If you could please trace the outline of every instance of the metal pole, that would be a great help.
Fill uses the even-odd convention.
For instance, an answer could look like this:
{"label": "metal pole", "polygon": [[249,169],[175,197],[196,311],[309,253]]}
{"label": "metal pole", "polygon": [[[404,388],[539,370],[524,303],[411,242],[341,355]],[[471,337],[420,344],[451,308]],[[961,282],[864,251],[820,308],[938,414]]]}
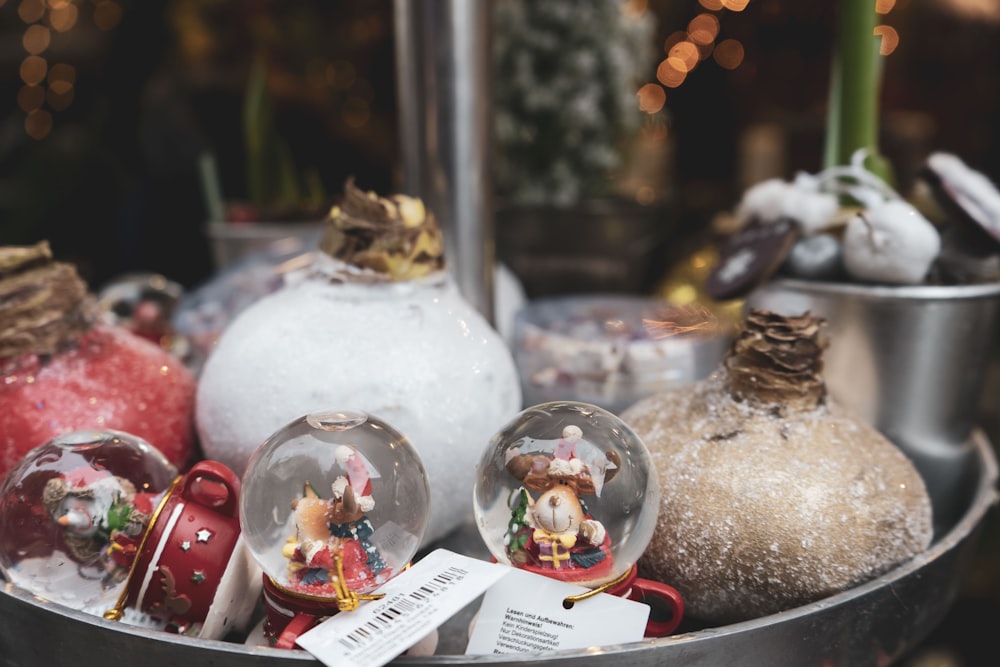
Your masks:
{"label": "metal pole", "polygon": [[492,74],[490,36],[492,0],[394,0],[394,17],[399,120],[402,150],[403,188],[407,194],[421,197],[440,222],[445,237],[448,266],[462,294],[492,323],[493,319],[493,271],[495,259],[491,161],[491,80]]}

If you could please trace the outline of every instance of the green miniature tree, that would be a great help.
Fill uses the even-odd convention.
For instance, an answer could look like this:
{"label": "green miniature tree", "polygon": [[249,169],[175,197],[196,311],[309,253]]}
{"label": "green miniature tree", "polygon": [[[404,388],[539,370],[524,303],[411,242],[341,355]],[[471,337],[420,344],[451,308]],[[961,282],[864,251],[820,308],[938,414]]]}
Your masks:
{"label": "green miniature tree", "polygon": [[517,561],[524,558],[523,553],[526,547],[531,529],[527,516],[527,512],[530,505],[527,490],[523,486],[516,492],[518,495],[517,502],[513,509],[511,519],[508,525],[507,538],[507,548],[512,560]]}

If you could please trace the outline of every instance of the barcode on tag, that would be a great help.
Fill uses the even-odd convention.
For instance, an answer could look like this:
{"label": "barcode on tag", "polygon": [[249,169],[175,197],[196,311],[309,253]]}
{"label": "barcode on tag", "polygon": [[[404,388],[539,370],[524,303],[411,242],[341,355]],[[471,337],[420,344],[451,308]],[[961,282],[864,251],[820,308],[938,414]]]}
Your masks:
{"label": "barcode on tag", "polygon": [[421,640],[475,599],[508,572],[511,568],[438,549],[425,557],[377,590],[384,598],[363,603],[356,611],[338,613],[298,638],[297,644],[328,666],[342,667],[377,667],[390,661]]}
{"label": "barcode on tag", "polygon": [[460,582],[469,574],[468,570],[452,566],[434,576],[424,584],[407,594],[401,594],[390,600],[383,600],[379,603],[377,615],[339,641],[348,650],[354,650],[380,638],[387,631],[393,631],[394,622],[421,611],[448,587]]}

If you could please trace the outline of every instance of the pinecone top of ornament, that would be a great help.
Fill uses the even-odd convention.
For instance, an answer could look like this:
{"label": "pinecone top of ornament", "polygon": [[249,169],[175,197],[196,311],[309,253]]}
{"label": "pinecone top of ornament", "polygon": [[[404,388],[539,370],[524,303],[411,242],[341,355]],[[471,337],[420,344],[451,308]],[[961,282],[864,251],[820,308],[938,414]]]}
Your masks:
{"label": "pinecone top of ornament", "polygon": [[380,279],[396,282],[419,278],[441,270],[444,266],[444,246],[441,231],[433,214],[427,211],[420,199],[398,194],[386,198],[359,189],[351,178],[346,182],[342,201],[330,211],[319,247],[325,253],[350,265],[373,272]]}
{"label": "pinecone top of ornament", "polygon": [[781,410],[812,410],[824,404],[826,397],[826,387],[822,376],[823,362],[822,355],[827,342],[820,339],[819,332],[826,320],[808,313],[798,316],[785,316],[761,309],[750,309],[724,363],[728,373],[729,391],[734,399],[758,406],[772,404]]}
{"label": "pinecone top of ornament", "polygon": [[98,308],[85,283],[71,264],[54,261],[48,242],[44,240],[33,246],[0,246],[0,359],[18,356],[25,353],[53,354],[59,351],[69,342],[91,329],[98,319]]}

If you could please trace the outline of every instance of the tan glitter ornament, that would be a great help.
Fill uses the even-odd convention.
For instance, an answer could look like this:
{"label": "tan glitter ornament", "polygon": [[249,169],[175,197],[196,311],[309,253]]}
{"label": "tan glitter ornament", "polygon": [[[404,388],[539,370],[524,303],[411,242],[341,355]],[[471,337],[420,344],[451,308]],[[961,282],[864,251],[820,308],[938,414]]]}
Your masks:
{"label": "tan glitter ornament", "polygon": [[873,427],[829,401],[822,378],[822,349],[818,333],[823,320],[809,316],[787,317],[752,309],[722,368],[708,378],[689,387],[643,399],[621,415],[650,448],[661,482],[661,504],[656,533],[638,565],[642,576],[669,583],[682,593],[690,616],[712,624],[742,621],[781,611],[843,591],[875,577],[926,549],[932,538],[931,503],[922,479],[907,457]]}

